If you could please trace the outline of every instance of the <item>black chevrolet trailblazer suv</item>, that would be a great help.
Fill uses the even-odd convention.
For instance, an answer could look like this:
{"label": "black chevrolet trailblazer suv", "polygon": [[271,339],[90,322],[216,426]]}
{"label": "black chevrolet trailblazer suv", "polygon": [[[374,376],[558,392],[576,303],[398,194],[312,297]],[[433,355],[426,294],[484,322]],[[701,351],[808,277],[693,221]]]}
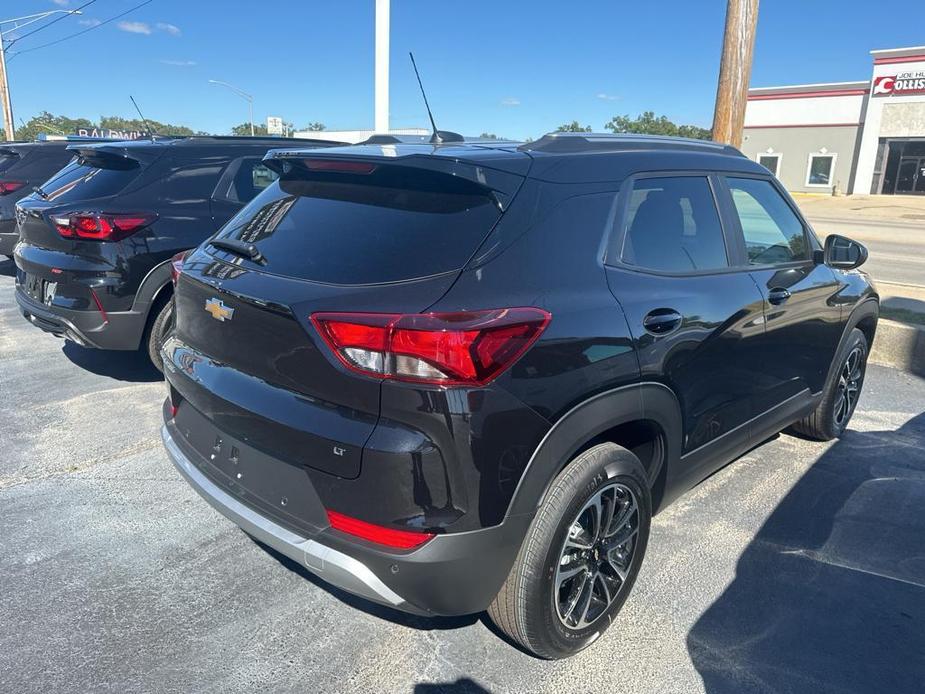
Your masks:
{"label": "black chevrolet trailblazer suv", "polygon": [[555,134],[531,143],[398,144],[269,152],[264,163],[281,176],[181,264],[176,290],[176,329],[162,347],[168,391],[162,436],[175,466],[204,498],[245,531],[338,587],[377,602],[420,615],[458,615],[486,610],[499,628],[523,647],[548,659],[568,656],[593,642],[615,618],[635,581],[646,548],[652,515],[722,466],[786,427],[815,440],[842,434],[858,401],[879,312],[877,291],[857,268],[867,251],[845,237],[831,236],[823,248],[789,196],[768,171],[729,146],[672,138]]}
{"label": "black chevrolet trailblazer suv", "polygon": [[[210,236],[277,176],[261,160],[270,148],[305,144],[305,140],[237,137],[196,137],[70,145],[73,161],[16,206],[20,242],[14,251],[17,270],[16,299],[24,316],[39,328],[87,347],[114,350],[146,349],[156,367],[160,368],[160,344],[172,325],[171,257],[192,248]],[[325,146],[325,141],[313,141],[315,146]]]}
{"label": "black chevrolet trailblazer suv", "polygon": [[[74,157],[74,152],[67,148],[79,138],[64,139],[35,142],[0,142],[0,255],[11,257],[19,236],[16,222],[15,205],[21,199],[32,193],[34,188],[46,181]],[[103,140],[84,139],[85,143]]]}

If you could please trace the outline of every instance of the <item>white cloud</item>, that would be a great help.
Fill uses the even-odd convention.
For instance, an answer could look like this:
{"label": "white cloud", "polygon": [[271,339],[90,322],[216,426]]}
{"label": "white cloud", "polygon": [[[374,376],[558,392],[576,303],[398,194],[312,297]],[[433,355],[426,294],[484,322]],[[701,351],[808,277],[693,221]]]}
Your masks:
{"label": "white cloud", "polygon": [[521,102],[518,98],[512,97],[506,97],[500,101],[502,106],[520,106]]}
{"label": "white cloud", "polygon": [[196,61],[188,60],[183,60],[163,59],[158,62],[167,65],[176,66],[189,67],[197,65]]}
{"label": "white cloud", "polygon": [[69,5],[69,0],[52,0],[53,3],[61,7],[65,7],[65,6]]}
{"label": "white cloud", "polygon": [[101,20],[93,18],[88,18],[86,19],[82,19],[78,20],[78,24],[84,26],[89,27],[93,27],[101,25]]}
{"label": "white cloud", "polygon": [[618,96],[609,94],[604,92],[596,93],[596,98],[607,101],[613,101],[618,99]]}
{"label": "white cloud", "polygon": [[147,23],[141,22],[134,22],[125,21],[117,23],[118,28],[123,31],[130,33],[149,35],[152,33],[151,27]]}
{"label": "white cloud", "polygon": [[164,31],[174,36],[179,36],[181,32],[180,28],[175,25],[169,23],[159,22],[156,25],[157,29]]}

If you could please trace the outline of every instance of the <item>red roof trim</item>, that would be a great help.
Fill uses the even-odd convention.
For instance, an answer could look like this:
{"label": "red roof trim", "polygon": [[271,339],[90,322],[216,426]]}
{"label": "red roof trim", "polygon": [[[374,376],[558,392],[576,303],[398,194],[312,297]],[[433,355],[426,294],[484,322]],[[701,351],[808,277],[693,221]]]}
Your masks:
{"label": "red roof trim", "polygon": [[788,92],[765,94],[756,94],[747,96],[749,101],[785,99],[847,96],[864,95],[869,93],[869,89],[843,89],[841,90],[815,91],[809,92]]}
{"label": "red roof trim", "polygon": [[789,124],[767,125],[745,125],[744,130],[753,129],[776,128],[801,128],[824,127],[861,127],[862,123],[821,123],[817,124]]}
{"label": "red roof trim", "polygon": [[916,55],[914,56],[892,57],[874,58],[874,65],[889,64],[893,64],[915,62],[925,62],[925,55]]}

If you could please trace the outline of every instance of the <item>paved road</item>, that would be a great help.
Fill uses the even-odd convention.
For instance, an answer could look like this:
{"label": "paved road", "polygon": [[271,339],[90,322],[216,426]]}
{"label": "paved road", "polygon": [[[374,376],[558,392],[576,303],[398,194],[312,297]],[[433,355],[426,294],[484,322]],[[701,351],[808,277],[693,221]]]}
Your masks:
{"label": "paved road", "polygon": [[205,504],[181,479],[162,452],[157,432],[164,387],[135,355],[98,353],[67,345],[25,323],[14,308],[9,264],[0,262],[0,691],[5,692],[443,692],[817,692],[920,691],[925,670],[925,380],[874,366],[850,434],[836,444],[818,444],[780,435],[712,477],[654,520],[648,555],[636,587],[616,625],[593,648],[567,662],[541,662],[502,641],[480,617],[423,621],[362,602],[309,578],[298,567],[263,550]]}
{"label": "paved road", "polygon": [[868,246],[870,257],[864,268],[876,280],[925,287],[925,222],[876,221],[860,217],[831,217],[809,216],[810,223],[820,236],[836,233],[850,237]]}

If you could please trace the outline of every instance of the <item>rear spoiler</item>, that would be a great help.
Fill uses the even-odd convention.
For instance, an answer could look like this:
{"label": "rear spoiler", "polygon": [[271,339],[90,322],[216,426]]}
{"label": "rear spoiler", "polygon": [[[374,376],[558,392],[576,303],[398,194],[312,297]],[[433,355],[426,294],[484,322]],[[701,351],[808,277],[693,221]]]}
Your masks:
{"label": "rear spoiler", "polygon": [[163,142],[153,141],[131,141],[131,144],[124,142],[119,142],[100,144],[76,144],[70,145],[66,148],[71,151],[81,160],[93,165],[98,165],[104,168],[130,168],[143,164],[147,164],[159,157],[164,151]]}
{"label": "rear spoiler", "polygon": [[[426,188],[443,185],[438,182],[442,179],[446,185],[461,192],[463,188],[491,197],[503,211],[524,180],[524,173],[518,170],[520,162],[511,167],[500,168],[485,162],[422,152],[399,153],[390,146],[359,146],[332,151],[323,149],[289,149],[271,150],[263,158],[264,165],[279,174],[283,180],[325,180],[329,182],[360,183],[367,185],[420,185]],[[399,172],[404,169],[416,170],[416,175],[402,177]],[[412,179],[417,179],[418,183],[412,184]],[[528,166],[530,159],[524,158]]]}

